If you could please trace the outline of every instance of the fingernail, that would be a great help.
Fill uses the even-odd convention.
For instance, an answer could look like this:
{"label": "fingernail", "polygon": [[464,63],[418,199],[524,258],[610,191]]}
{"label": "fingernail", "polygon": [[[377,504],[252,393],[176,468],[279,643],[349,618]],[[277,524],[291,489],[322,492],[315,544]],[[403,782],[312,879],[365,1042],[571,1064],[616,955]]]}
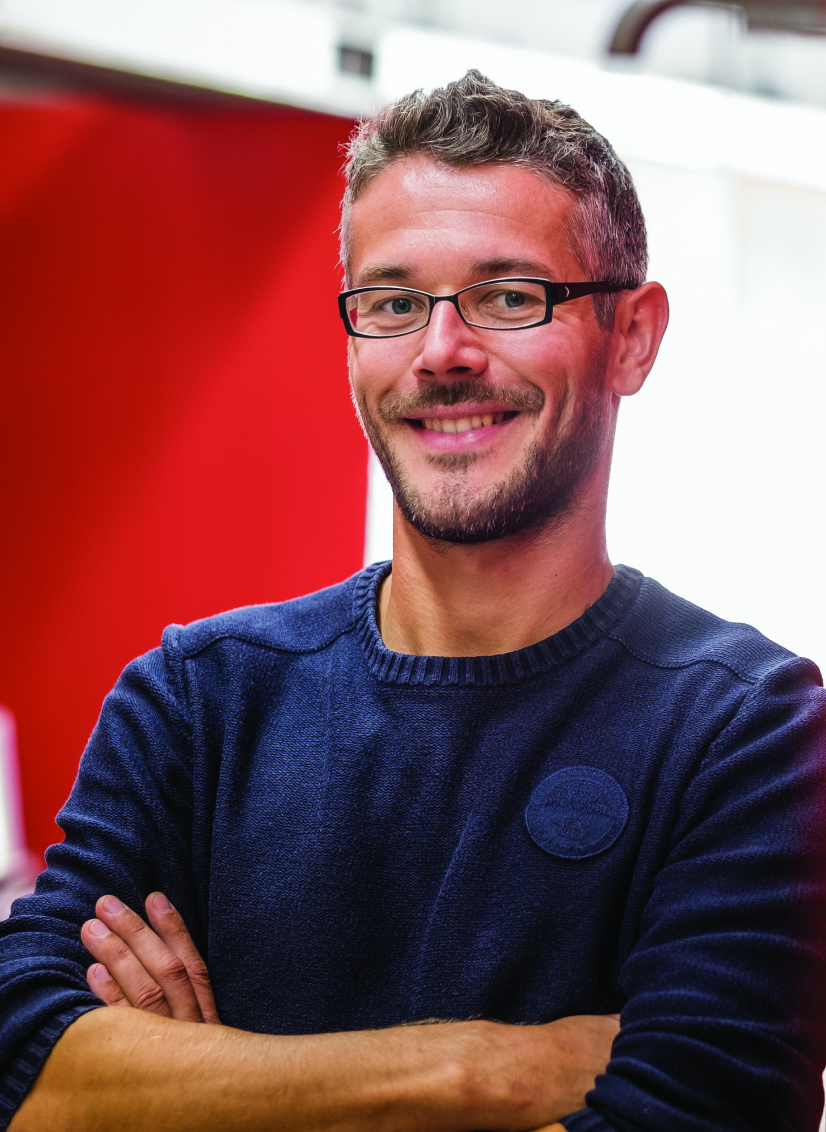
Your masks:
{"label": "fingernail", "polygon": [[102,938],[111,933],[104,923],[96,919],[94,919],[88,922],[88,929],[91,934],[97,937]]}
{"label": "fingernail", "polygon": [[173,910],[173,907],[166,896],[161,892],[156,892],[153,896],[153,905],[156,910],[163,913]]}
{"label": "fingernail", "polygon": [[124,906],[115,896],[106,896],[103,902],[103,907],[109,914],[116,915],[122,913],[124,910]]}

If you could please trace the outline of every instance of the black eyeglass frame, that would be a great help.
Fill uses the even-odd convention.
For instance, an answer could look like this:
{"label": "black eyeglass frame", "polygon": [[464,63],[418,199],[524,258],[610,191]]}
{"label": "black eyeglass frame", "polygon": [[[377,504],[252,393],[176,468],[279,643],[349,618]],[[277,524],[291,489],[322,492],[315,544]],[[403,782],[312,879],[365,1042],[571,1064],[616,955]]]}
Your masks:
{"label": "black eyeglass frame", "polygon": [[[604,281],[592,282],[555,283],[547,279],[535,277],[504,277],[484,281],[468,286],[451,295],[434,295],[417,289],[384,285],[374,285],[350,289],[339,294],[338,299],[339,312],[349,336],[377,340],[405,336],[420,331],[428,326],[436,303],[442,301],[451,302],[464,323],[475,328],[498,331],[516,331],[545,325],[552,321],[554,306],[587,295],[618,292],[629,287]],[[540,284],[544,287],[546,296],[546,314],[541,320],[520,326],[491,327],[471,322],[462,315],[458,300],[461,294],[479,287],[495,283],[529,283]],[[414,329],[395,334],[381,335],[366,334],[358,331],[352,326],[346,307],[347,299],[356,294],[376,291],[391,291],[422,296],[428,299],[429,309],[426,322]]]}

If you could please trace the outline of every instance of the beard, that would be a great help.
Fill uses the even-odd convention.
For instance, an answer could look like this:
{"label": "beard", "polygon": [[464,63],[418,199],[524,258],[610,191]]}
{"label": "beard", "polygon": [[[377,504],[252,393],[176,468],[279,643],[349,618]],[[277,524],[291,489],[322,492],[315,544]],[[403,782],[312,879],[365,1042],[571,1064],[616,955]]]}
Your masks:
{"label": "beard", "polygon": [[435,489],[425,497],[412,484],[392,447],[384,426],[395,424],[424,410],[468,402],[476,404],[495,403],[500,408],[538,416],[545,404],[544,394],[535,387],[521,390],[469,380],[448,384],[432,384],[416,395],[385,400],[378,409],[379,422],[369,412],[365,402],[357,407],[365,432],[382,466],[402,515],[424,538],[455,544],[476,544],[560,525],[575,507],[579,489],[596,468],[611,436],[601,390],[607,356],[602,351],[590,364],[575,393],[566,391],[543,435],[532,443],[520,465],[501,481],[480,491],[467,486],[467,472],[480,457],[475,453],[427,456],[430,464],[443,472]]}

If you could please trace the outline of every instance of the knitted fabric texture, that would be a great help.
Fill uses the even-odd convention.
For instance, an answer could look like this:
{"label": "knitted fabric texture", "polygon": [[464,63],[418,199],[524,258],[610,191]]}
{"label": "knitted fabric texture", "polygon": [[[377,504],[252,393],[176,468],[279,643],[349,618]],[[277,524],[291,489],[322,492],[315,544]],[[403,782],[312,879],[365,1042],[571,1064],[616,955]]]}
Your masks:
{"label": "knitted fabric texture", "polygon": [[208,964],[222,1021],[261,1033],[298,1034],[377,1027],[433,1017],[540,1023],[569,1015],[623,1012],[608,1071],[598,1078],[583,1110],[564,1119],[570,1132],[816,1132],[822,1100],[820,1076],[826,1056],[826,890],[823,863],[825,699],[817,669],[744,626],[725,623],[622,566],[597,604],[553,638],[504,656],[461,658],[403,656],[386,650],[375,624],[376,591],[389,566],[383,563],[331,589],[295,601],[232,612],[165,632],[162,647],[131,663],[106,701],[60,821],[66,840],[51,849],[35,895],[21,898],[0,931],[0,1128],[5,1128],[65,1026],[99,1004],[87,988],[79,929],[101,893],[113,893],[138,911],[150,890],[163,890],[181,912]]}

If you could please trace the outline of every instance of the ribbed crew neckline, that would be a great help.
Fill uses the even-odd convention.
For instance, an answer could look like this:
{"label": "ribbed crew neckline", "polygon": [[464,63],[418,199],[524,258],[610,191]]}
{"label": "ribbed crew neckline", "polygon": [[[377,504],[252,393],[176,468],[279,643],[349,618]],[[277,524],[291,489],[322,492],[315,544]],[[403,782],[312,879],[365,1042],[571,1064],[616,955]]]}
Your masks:
{"label": "ribbed crew neckline", "polygon": [[357,577],[353,600],[355,625],[368,666],[373,675],[384,682],[411,685],[443,685],[466,686],[514,683],[544,672],[575,657],[603,638],[636,597],[642,581],[641,572],[622,565],[617,566],[613,577],[603,595],[576,620],[552,636],[514,652],[483,657],[455,657],[423,656],[395,653],[386,648],[379,632],[376,616],[377,593],[380,585],[391,569],[392,563],[388,561],[370,565]]}

